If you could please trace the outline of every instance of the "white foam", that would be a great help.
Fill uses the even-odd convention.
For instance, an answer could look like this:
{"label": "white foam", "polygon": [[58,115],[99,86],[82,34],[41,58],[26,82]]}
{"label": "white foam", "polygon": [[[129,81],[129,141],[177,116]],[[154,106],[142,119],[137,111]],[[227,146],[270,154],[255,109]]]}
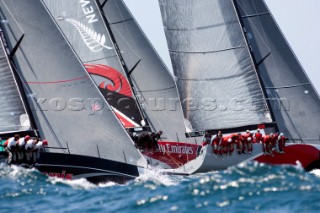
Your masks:
{"label": "white foam", "polygon": [[49,177],[48,180],[50,183],[54,184],[54,185],[58,183],[62,183],[70,186],[74,189],[80,189],[89,190],[94,189],[98,187],[97,185],[91,183],[85,179],[84,178],[72,180],[66,180],[61,178],[53,177]]}
{"label": "white foam", "polygon": [[[146,182],[151,181],[158,185],[162,185],[169,186],[178,185],[181,180],[181,178],[182,177],[165,175],[159,171],[162,169],[158,168],[147,168],[143,171],[145,172],[139,176],[135,181],[136,182],[141,182],[145,183]],[[179,179],[180,177],[180,181]]]}
{"label": "white foam", "polygon": [[320,178],[320,169],[315,169],[310,172],[310,173],[314,175],[315,175],[315,176]]}

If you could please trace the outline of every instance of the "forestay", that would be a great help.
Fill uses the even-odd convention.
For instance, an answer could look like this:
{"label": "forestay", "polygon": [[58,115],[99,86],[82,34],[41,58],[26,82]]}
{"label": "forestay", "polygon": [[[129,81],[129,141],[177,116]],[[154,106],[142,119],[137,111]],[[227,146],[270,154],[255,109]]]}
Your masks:
{"label": "forestay", "polygon": [[165,32],[175,75],[178,79],[177,83],[185,116],[190,122],[194,130],[220,129],[230,128],[263,123],[270,123],[272,121],[258,77],[234,6],[232,0],[159,0]]}

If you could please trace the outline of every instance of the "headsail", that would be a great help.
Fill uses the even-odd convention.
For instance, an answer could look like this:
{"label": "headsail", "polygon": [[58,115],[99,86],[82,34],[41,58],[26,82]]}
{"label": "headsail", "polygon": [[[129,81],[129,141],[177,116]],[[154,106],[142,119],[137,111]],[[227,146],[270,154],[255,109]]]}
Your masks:
{"label": "headsail", "polygon": [[271,123],[272,119],[257,75],[254,64],[252,59],[232,0],[159,0],[164,26],[174,71],[178,79],[177,83],[181,98],[185,116],[191,123],[195,130],[219,129],[239,127],[249,125],[264,123]]}
{"label": "headsail", "polygon": [[139,62],[131,74],[133,80],[140,100],[141,100],[150,125],[155,130],[163,130],[165,140],[174,141],[180,141],[187,142],[185,135],[186,130],[183,118],[183,114],[175,81],[147,38],[126,6],[123,0],[108,0],[103,9],[104,13],[110,25],[120,49],[123,57],[129,67],[133,67],[139,60]]}
{"label": "headsail", "polygon": [[1,10],[1,16],[6,20],[2,22],[2,27],[5,29],[7,40],[11,47],[16,43],[17,37],[23,30],[25,37],[15,55],[14,60],[21,78],[23,79],[25,91],[30,98],[28,103],[33,105],[33,114],[41,136],[49,140],[50,145],[68,149],[72,154],[98,157],[134,165],[140,165],[145,162],[141,155],[136,149],[130,138],[115,116],[110,107],[101,94],[70,46],[43,4],[41,0],[19,0],[11,1],[0,1]]}
{"label": "headsail", "polygon": [[126,78],[126,74],[120,62],[110,36],[95,0],[67,0],[42,0],[76,52],[79,56],[80,60],[84,63],[88,71],[95,81],[99,88],[114,110],[117,116],[124,126],[128,128],[140,126],[142,118],[139,108],[136,103],[134,95]]}
{"label": "headsail", "polygon": [[11,65],[8,58],[3,37],[3,33],[0,27],[0,30],[0,83],[0,129],[0,133],[15,132],[31,130],[31,126],[28,114],[27,114],[25,106],[16,81],[14,75]]}
{"label": "headsail", "polygon": [[248,1],[246,0],[236,0],[236,5],[245,28],[248,40],[252,48],[253,54],[258,64],[258,69],[268,96],[271,100],[271,106],[277,123],[280,130],[290,136],[291,139],[311,143],[320,143],[320,102],[319,95],[315,90],[312,84],[308,78],[304,70],[294,54],[263,0]]}

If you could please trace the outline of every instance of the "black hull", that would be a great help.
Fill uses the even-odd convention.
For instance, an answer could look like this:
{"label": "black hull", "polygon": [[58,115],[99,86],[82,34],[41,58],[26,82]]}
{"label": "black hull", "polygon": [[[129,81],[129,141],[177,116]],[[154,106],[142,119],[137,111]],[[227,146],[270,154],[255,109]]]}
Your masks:
{"label": "black hull", "polygon": [[[41,172],[46,175],[53,177],[57,177],[65,179],[75,179],[84,178],[91,182],[96,184],[101,183],[105,183],[110,181],[120,183],[124,183],[135,178],[139,176],[138,168],[135,166],[127,164],[104,159],[92,157],[76,155],[68,154],[42,152],[38,163],[35,167]],[[8,153],[2,152],[0,154],[3,159],[4,159]]]}

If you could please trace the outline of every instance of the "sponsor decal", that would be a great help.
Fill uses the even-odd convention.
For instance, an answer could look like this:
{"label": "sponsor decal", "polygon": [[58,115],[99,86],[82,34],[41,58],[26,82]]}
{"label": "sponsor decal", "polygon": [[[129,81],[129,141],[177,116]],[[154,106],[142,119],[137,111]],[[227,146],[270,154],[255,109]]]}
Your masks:
{"label": "sponsor decal", "polygon": [[99,52],[104,49],[111,49],[113,48],[105,45],[106,41],[106,36],[99,33],[98,33],[90,28],[84,24],[80,22],[73,19],[66,19],[66,21],[72,24],[78,31],[87,47],[93,52]]}
{"label": "sponsor decal", "polygon": [[64,179],[68,180],[72,180],[73,178],[73,174],[69,173],[65,173],[67,172],[64,170],[60,173],[52,172],[43,172],[44,175],[51,177],[55,177]]}
{"label": "sponsor decal", "polygon": [[108,82],[104,81],[98,83],[99,87],[103,89],[106,89],[110,91],[116,92],[123,95],[130,97],[134,96],[133,95],[129,84],[127,80],[120,72],[109,66],[104,65],[100,64],[95,65],[93,64],[85,64],[85,66],[88,72],[92,75],[96,75],[104,78],[109,81]]}
{"label": "sponsor decal", "polygon": [[159,145],[160,150],[165,153],[165,152],[177,154],[183,154],[190,155],[194,154],[193,147],[184,145],[176,145],[167,144],[163,145]]}
{"label": "sponsor decal", "polygon": [[85,17],[86,17],[87,23],[83,23],[77,20],[72,18],[68,18],[64,19],[62,16],[57,18],[59,19],[57,20],[64,20],[69,23],[73,25],[77,30],[86,46],[93,52],[99,52],[104,49],[112,49],[114,48],[106,45],[107,37],[107,36],[94,30],[96,28],[94,27],[88,27],[98,21],[99,21],[95,12],[97,11],[97,5],[89,0],[79,0],[79,3],[82,9],[82,11]]}

